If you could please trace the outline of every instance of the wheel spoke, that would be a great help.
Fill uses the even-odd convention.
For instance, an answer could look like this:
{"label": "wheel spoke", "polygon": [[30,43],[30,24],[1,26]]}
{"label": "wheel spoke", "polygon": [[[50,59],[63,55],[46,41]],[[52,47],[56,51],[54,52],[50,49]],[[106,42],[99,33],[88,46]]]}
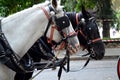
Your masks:
{"label": "wheel spoke", "polygon": [[117,67],[117,71],[119,79],[120,79],[120,58],[119,56]]}

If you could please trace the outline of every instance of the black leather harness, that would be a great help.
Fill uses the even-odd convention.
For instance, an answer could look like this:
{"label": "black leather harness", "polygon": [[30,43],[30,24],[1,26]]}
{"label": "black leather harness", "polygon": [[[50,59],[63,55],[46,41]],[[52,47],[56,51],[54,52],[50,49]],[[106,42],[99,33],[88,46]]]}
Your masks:
{"label": "black leather harness", "polygon": [[26,68],[20,63],[18,59],[18,55],[16,54],[15,53],[11,48],[3,32],[2,33],[1,24],[1,19],[0,22],[0,62],[5,65],[9,68],[16,72],[21,73],[31,72],[33,69],[26,70],[28,69]]}

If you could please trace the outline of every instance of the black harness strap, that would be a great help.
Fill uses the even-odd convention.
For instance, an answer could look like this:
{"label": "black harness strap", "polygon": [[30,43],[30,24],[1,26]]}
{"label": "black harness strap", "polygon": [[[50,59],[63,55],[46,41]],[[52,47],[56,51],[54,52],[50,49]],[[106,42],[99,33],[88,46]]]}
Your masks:
{"label": "black harness strap", "polygon": [[39,43],[40,41],[39,45],[41,43],[43,47],[45,47],[46,49],[50,54],[47,55],[52,58],[53,57],[55,57],[54,53],[52,52],[46,44],[42,39],[39,39]]}
{"label": "black harness strap", "polygon": [[[15,53],[10,46],[3,32],[2,33],[1,24],[1,19],[0,22],[0,44],[3,49],[4,55],[3,53],[2,58],[0,55],[0,59],[1,61],[0,62],[7,66],[9,68],[16,72],[21,73],[31,72],[31,69],[30,71],[25,69],[25,67],[23,67],[23,65],[19,62],[18,58]],[[0,54],[1,56],[1,52]]]}
{"label": "black harness strap", "polygon": [[[1,26],[1,22],[2,18],[0,21],[0,38],[3,40],[4,44],[3,46],[8,48],[10,48],[10,45],[9,45],[7,40],[6,37],[5,37],[3,32],[2,31]],[[8,46],[6,46],[6,45],[7,45]]]}
{"label": "black harness strap", "polygon": [[[67,44],[65,48],[66,48],[66,54],[64,58],[63,57],[63,61],[61,61],[61,63],[58,73],[58,80],[60,80],[62,72],[62,68],[65,72],[69,72],[70,70],[70,56],[69,52],[66,47],[68,46]],[[67,68],[65,68],[65,66],[63,65],[67,64]]]}
{"label": "black harness strap", "polygon": [[63,31],[61,30],[63,29],[70,26],[69,18],[66,16],[62,16],[64,17],[57,18],[55,17],[56,24],[58,28],[59,31]]}
{"label": "black harness strap", "polygon": [[47,27],[44,33],[44,37],[46,37],[46,35],[50,26],[50,25],[52,21],[52,17],[50,17]]}

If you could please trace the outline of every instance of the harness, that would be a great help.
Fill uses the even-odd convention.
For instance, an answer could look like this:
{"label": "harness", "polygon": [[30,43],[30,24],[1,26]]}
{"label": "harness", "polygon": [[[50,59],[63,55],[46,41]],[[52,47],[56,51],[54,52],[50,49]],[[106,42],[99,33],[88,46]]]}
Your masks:
{"label": "harness", "polygon": [[19,62],[18,55],[15,54],[15,53],[11,48],[3,32],[2,33],[1,24],[1,19],[0,22],[0,50],[1,48],[0,57],[0,62],[7,66],[9,68],[16,72],[18,72],[25,73],[23,72],[27,73],[25,72],[31,72],[31,70],[28,70],[24,68],[26,67],[22,67],[24,66]]}

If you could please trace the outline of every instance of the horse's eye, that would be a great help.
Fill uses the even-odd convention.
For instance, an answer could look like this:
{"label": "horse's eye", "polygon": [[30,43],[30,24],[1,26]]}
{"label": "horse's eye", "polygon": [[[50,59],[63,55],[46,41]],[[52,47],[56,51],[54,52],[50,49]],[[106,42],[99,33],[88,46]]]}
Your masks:
{"label": "horse's eye", "polygon": [[91,30],[91,28],[88,29]]}
{"label": "horse's eye", "polygon": [[85,19],[83,18],[82,17],[81,22],[85,22]]}

